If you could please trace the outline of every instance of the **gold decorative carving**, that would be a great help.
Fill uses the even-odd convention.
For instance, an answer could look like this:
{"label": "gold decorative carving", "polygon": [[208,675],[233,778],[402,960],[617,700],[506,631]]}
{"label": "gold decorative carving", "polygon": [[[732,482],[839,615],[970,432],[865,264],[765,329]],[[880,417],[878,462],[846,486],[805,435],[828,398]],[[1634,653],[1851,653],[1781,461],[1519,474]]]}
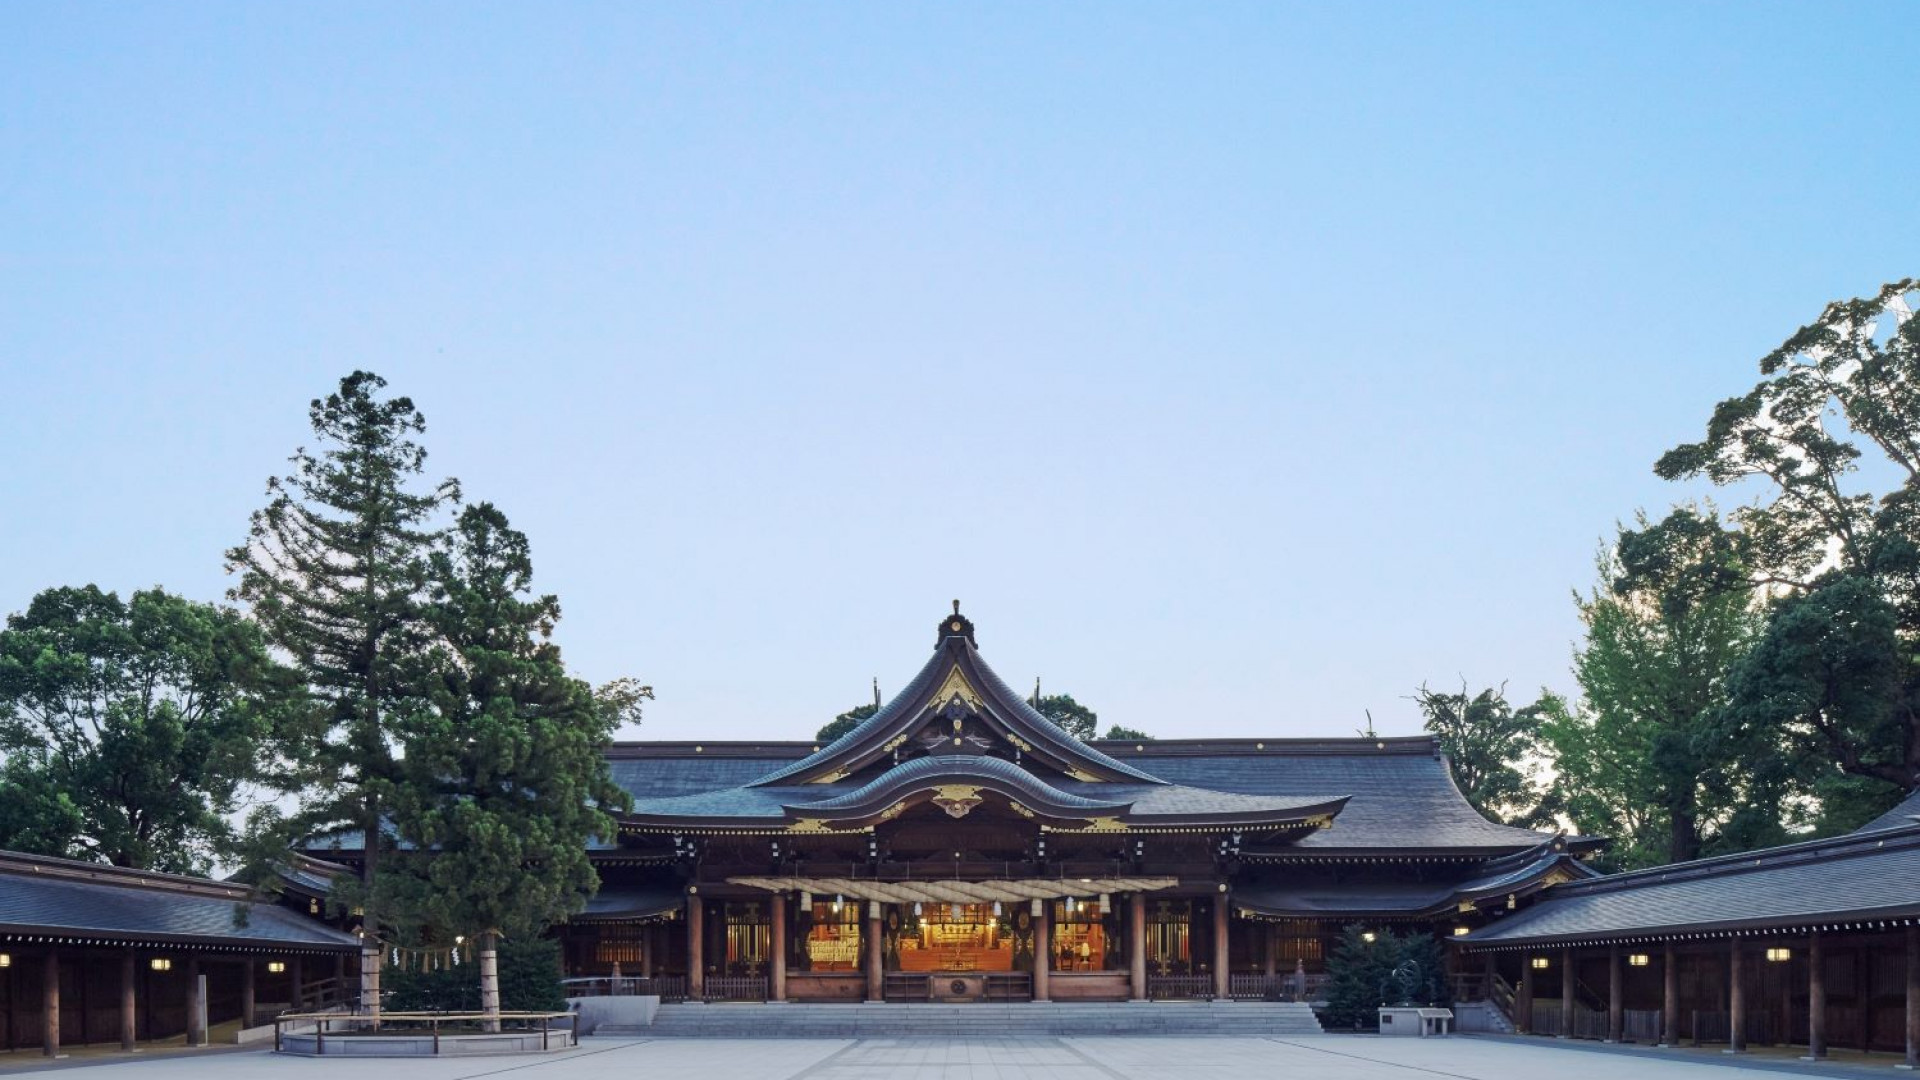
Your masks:
{"label": "gold decorative carving", "polygon": [[1016,801],[1009,801],[1010,808],[1018,814],[1029,819],[1036,817],[1036,813],[1031,809]]}
{"label": "gold decorative carving", "polygon": [[883,752],[890,752],[904,745],[911,737],[911,733],[903,733],[885,743],[881,748]]}
{"label": "gold decorative carving", "polygon": [[1077,767],[1070,767],[1068,770],[1069,775],[1074,779],[1086,782],[1104,782],[1104,778],[1093,774]]}
{"label": "gold decorative carving", "polygon": [[794,833],[821,834],[830,833],[834,831],[823,819],[811,818],[800,818],[788,825],[786,831]]}
{"label": "gold decorative carving", "polygon": [[979,787],[971,785],[941,785],[936,787],[932,802],[954,818],[963,818],[974,808],[984,801],[979,795]]}
{"label": "gold decorative carving", "polygon": [[956,697],[976,710],[983,710],[984,702],[981,696],[971,685],[956,664],[950,671],[946,678],[929,700],[931,708],[941,708]]}
{"label": "gold decorative carving", "polygon": [[837,782],[845,778],[848,774],[848,770],[844,768],[836,768],[808,782],[815,784],[828,784]]}
{"label": "gold decorative carving", "polygon": [[906,808],[906,804],[903,800],[895,803],[883,810],[880,816],[882,820],[890,820],[900,815]]}
{"label": "gold decorative carving", "polygon": [[1101,816],[1090,819],[1086,825],[1082,827],[1082,831],[1093,832],[1125,832],[1128,827],[1116,817],[1110,816]]}

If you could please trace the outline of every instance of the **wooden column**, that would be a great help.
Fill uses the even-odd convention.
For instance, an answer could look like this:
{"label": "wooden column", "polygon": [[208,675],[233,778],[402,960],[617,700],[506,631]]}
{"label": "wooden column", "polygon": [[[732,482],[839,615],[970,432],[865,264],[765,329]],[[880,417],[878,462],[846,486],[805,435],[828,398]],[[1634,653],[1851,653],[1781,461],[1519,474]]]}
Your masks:
{"label": "wooden column", "polygon": [[249,957],[243,962],[241,1001],[241,1024],[243,1029],[254,1027],[256,1018],[256,964],[253,958]]}
{"label": "wooden column", "polygon": [[868,901],[868,915],[863,943],[865,947],[867,982],[867,1001],[881,1003],[884,999],[884,928],[881,901]]}
{"label": "wooden column", "polygon": [[1517,1034],[1532,1034],[1532,1019],[1535,979],[1531,956],[1523,954],[1520,981],[1516,994],[1515,1016],[1514,1020]]}
{"label": "wooden column", "polygon": [[1746,1047],[1745,1032],[1746,1011],[1744,942],[1736,935],[1730,942],[1729,953],[1729,1008],[1730,1020],[1729,1053],[1743,1053]]}
{"label": "wooden column", "polygon": [[46,1057],[52,1058],[60,1056],[60,971],[59,954],[57,948],[48,946],[43,965],[43,1052]]}
{"label": "wooden column", "polygon": [[1039,912],[1034,921],[1033,1000],[1037,1002],[1050,1000],[1049,976],[1052,957],[1051,926],[1052,902],[1035,900]]}
{"label": "wooden column", "polygon": [[304,971],[303,958],[297,955],[290,960],[288,967],[291,987],[289,997],[289,1005],[295,1012],[302,1011],[304,1007]]}
{"label": "wooden column", "polygon": [[123,952],[121,960],[120,985],[120,1043],[123,1051],[135,1051],[137,1044],[137,1012],[136,995],[137,951],[130,948]]}
{"label": "wooden column", "polygon": [[1609,988],[1607,1042],[1620,1043],[1623,1039],[1623,979],[1622,958],[1618,944],[1612,944],[1608,950]]}
{"label": "wooden column", "polygon": [[1820,1060],[1826,1057],[1826,989],[1824,967],[1824,952],[1820,932],[1816,930],[1810,933],[1807,953],[1809,988],[1809,1039],[1807,1060]]}
{"label": "wooden column", "polygon": [[1213,978],[1215,999],[1224,1001],[1230,999],[1229,944],[1230,901],[1226,893],[1216,893],[1214,903],[1213,926]]}
{"label": "wooden column", "polygon": [[1669,1047],[1678,1046],[1679,986],[1677,949],[1674,944],[1670,942],[1665,945],[1663,953],[1663,996],[1661,1045]]}
{"label": "wooden column", "polygon": [[1129,900],[1128,943],[1130,995],[1135,1002],[1147,1000],[1146,969],[1146,913],[1147,901],[1145,892],[1134,892]]}
{"label": "wooden column", "polygon": [[640,978],[651,979],[654,973],[654,963],[657,944],[659,925],[655,923],[645,923],[641,929],[641,961]]}
{"label": "wooden column", "polygon": [[1270,981],[1277,974],[1277,947],[1278,943],[1277,924],[1272,922],[1263,922],[1263,969],[1265,978]]}
{"label": "wooden column", "polygon": [[188,960],[187,979],[188,983],[187,1000],[187,1045],[191,1047],[205,1046],[207,1042],[207,1032],[202,1022],[205,1011],[205,1001],[200,960],[197,956]]}
{"label": "wooden column", "polygon": [[1561,1019],[1559,1038],[1571,1038],[1573,1034],[1576,987],[1573,949],[1564,948],[1561,952],[1561,1001],[1560,1005]]}
{"label": "wooden column", "polygon": [[1920,1068],[1920,927],[1908,926],[1905,936],[1906,959],[1905,1002],[1905,1066],[1909,1068]]}
{"label": "wooden column", "polygon": [[688,954],[688,999],[694,1001],[704,1001],[704,902],[698,894],[688,896],[687,905]]}
{"label": "wooden column", "polygon": [[774,1001],[784,1001],[786,997],[787,941],[787,901],[784,894],[776,893],[771,897],[770,918],[770,931],[769,998]]}

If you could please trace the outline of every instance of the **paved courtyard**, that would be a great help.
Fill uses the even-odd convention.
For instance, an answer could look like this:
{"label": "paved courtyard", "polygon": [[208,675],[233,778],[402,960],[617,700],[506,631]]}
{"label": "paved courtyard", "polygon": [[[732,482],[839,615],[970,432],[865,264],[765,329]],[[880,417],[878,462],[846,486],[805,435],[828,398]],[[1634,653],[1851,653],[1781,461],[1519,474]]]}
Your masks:
{"label": "paved courtyard", "polygon": [[830,1040],[586,1039],[582,1047],[559,1055],[457,1060],[318,1060],[249,1052],[153,1058],[104,1064],[61,1063],[57,1071],[114,1080],[474,1080],[580,1080],[629,1077],[706,1076],[727,1080],[1209,1080],[1279,1077],[1333,1080],[1512,1080],[1516,1077],[1573,1078],[1580,1080],[1709,1080],[1783,1076],[1905,1076],[1888,1066],[1811,1068],[1786,1058],[1730,1060],[1709,1055],[1682,1057],[1639,1051],[1600,1051],[1566,1046],[1475,1038],[1412,1040],[1324,1036],[1288,1038],[1090,1038],[995,1040]]}

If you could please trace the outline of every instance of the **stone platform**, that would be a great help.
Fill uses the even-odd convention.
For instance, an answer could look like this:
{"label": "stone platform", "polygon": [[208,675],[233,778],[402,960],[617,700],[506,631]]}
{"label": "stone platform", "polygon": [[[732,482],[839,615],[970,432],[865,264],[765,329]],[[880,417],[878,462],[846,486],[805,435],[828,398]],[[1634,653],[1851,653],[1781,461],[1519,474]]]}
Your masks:
{"label": "stone platform", "polygon": [[898,1039],[902,1038],[1024,1038],[1074,1036],[1220,1036],[1265,1037],[1321,1034],[1321,1027],[1307,1004],[1264,1002],[1127,1002],[1123,1003],[811,1004],[680,1004],[659,1006],[651,1025],[600,1025],[595,1034],[657,1037]]}

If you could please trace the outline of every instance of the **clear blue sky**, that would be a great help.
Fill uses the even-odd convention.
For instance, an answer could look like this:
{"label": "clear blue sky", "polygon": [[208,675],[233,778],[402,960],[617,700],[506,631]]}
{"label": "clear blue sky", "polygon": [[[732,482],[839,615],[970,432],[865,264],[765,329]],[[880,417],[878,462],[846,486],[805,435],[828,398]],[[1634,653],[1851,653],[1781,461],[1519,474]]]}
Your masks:
{"label": "clear blue sky", "polygon": [[532,537],[541,587],[562,597],[567,656],[589,678],[636,674],[659,687],[643,733],[657,738],[794,737],[916,670],[952,597],[979,622],[982,650],[1011,683],[1073,692],[1110,720],[1168,735],[1348,735],[1370,709],[1385,732],[1417,728],[1408,693],[1423,680],[1569,688],[1575,589],[1616,519],[1699,492],[1658,482],[1649,465],[1756,377],[1754,361],[1824,304],[1916,270],[1913,10],[1898,4],[866,4],[11,4],[0,14],[0,612],[57,583],[223,595],[221,557],[305,430],[305,403],[355,366],[380,371],[427,412],[432,469],[499,505]]}

